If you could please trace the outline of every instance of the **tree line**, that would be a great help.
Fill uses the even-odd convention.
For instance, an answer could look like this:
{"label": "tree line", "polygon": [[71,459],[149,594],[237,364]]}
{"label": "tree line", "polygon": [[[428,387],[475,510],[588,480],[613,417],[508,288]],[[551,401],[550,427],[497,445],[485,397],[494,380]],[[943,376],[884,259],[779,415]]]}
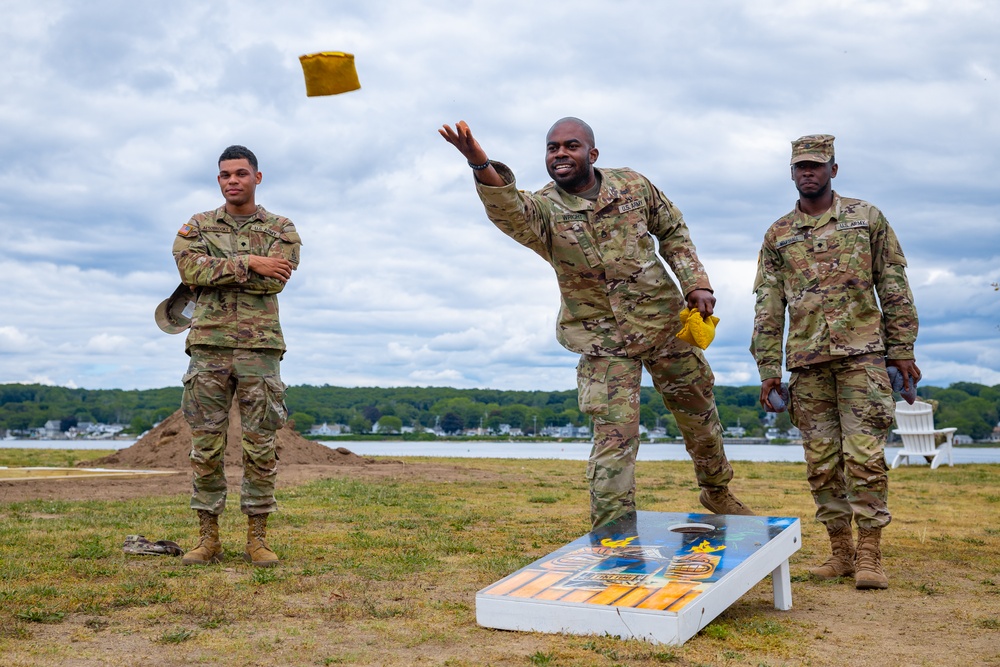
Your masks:
{"label": "tree line", "polygon": [[[321,423],[349,425],[353,433],[369,432],[376,423],[396,428],[408,426],[449,431],[478,428],[497,433],[503,423],[529,434],[549,426],[589,426],[588,417],[579,411],[576,390],[554,391],[517,391],[434,387],[358,388],[301,385],[288,387],[286,403],[299,431]],[[182,387],[141,390],[91,390],[31,384],[4,384],[0,386],[0,432],[22,432],[43,427],[48,421],[59,420],[62,431],[83,422],[126,425],[126,432],[138,434],[175,412],[180,404]],[[953,427],[977,440],[987,439],[1000,419],[1000,385],[990,386],[960,381],[945,388],[919,386],[920,397],[937,401],[936,423],[939,427]],[[748,436],[761,436],[765,429],[765,413],[758,403],[758,386],[717,386],[714,391],[724,427],[742,426]],[[652,387],[641,388],[640,420],[648,429],[664,428],[668,435],[679,435],[675,422]],[[788,424],[786,412],[778,417],[778,427]]]}

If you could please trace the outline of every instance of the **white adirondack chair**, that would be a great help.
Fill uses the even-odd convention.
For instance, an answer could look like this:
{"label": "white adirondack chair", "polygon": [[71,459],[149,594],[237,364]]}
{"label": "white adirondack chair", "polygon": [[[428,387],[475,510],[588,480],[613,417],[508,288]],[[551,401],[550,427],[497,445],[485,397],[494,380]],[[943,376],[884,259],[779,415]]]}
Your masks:
{"label": "white adirondack chair", "polygon": [[[935,429],[932,405],[917,400],[911,405],[899,400],[896,404],[896,422],[899,428],[892,430],[902,438],[902,449],[894,458],[891,468],[896,468],[904,458],[909,463],[909,457],[923,457],[930,461],[931,470],[937,468],[941,462],[940,456],[945,454],[949,466],[953,466],[952,457],[952,441],[956,428]],[[937,434],[945,435],[946,441],[940,445],[935,444]]]}

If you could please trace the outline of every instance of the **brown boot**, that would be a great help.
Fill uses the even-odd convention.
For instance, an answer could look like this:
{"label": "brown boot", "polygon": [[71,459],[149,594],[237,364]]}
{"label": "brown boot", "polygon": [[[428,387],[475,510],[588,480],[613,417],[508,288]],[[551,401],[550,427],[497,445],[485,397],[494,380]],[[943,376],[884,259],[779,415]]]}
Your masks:
{"label": "brown boot", "polygon": [[198,510],[200,536],[197,546],[183,556],[182,561],[183,565],[203,565],[221,562],[222,548],[219,533],[218,516],[206,510]]}
{"label": "brown boot", "polygon": [[701,491],[699,498],[700,503],[714,514],[739,515],[755,515],[755,513],[739,500],[729,491],[728,487],[714,488],[704,487]]}
{"label": "brown boot", "polygon": [[266,543],[266,532],[267,514],[260,514],[248,516],[248,530],[246,550],[243,556],[244,560],[258,567],[271,567],[279,564],[279,559]]}
{"label": "brown boot", "polygon": [[826,526],[831,543],[832,555],[820,566],[808,569],[810,573],[820,579],[827,580],[854,574],[855,550],[851,525],[848,521]]}
{"label": "brown boot", "polygon": [[858,527],[858,539],[855,560],[855,579],[856,589],[888,589],[887,577],[882,567],[880,545],[881,528],[873,528],[869,529]]}

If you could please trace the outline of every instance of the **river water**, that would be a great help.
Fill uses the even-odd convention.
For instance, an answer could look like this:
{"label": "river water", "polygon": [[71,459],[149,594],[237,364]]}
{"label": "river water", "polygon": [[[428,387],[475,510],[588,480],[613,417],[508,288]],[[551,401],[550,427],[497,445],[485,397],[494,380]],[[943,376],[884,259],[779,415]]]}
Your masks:
{"label": "river water", "polygon": [[[477,441],[473,442],[451,441],[339,441],[319,441],[329,447],[344,447],[359,455],[403,457],[410,456],[475,458],[587,460],[592,445],[585,442],[536,442]],[[753,461],[804,462],[801,445],[788,445],[726,444],[727,458],[736,461]],[[67,449],[122,449],[132,445],[133,441],[124,440],[102,441],[34,440],[0,440],[0,448]],[[639,447],[638,460],[689,460],[683,444],[672,443],[644,443]],[[953,447],[953,460],[955,464],[972,463],[987,463],[1000,464],[1000,447]],[[888,447],[885,455],[890,464],[899,447]]]}

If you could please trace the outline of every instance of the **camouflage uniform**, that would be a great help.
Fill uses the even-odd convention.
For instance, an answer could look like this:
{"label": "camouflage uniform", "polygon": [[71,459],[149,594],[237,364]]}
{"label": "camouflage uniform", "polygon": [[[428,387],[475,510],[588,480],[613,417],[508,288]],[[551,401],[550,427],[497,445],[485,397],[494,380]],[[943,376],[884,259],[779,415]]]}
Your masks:
{"label": "camouflage uniform", "polygon": [[880,210],[864,201],[839,197],[834,191],[832,208],[817,218],[802,213],[798,207],[774,223],[766,233],[760,253],[755,284],[756,312],[751,350],[758,364],[761,380],[780,377],[785,312],[788,308],[787,369],[791,371],[789,412],[794,424],[801,430],[811,491],[818,509],[815,516],[829,528],[855,520],[861,528],[880,528],[892,520],[887,507],[887,477],[884,447],[895,409],[885,363],[887,359],[913,359],[918,320],[905,273],[906,261],[895,234]]}
{"label": "camouflage uniform", "polygon": [[238,222],[222,208],[196,215],[179,230],[172,249],[183,283],[194,287],[197,299],[186,347],[191,359],[184,381],[182,409],[193,435],[191,458],[194,473],[191,508],[218,514],[225,508],[226,494],[224,459],[231,401],[237,397],[241,415],[244,476],[241,492],[241,509],[247,516],[275,512],[274,488],[277,470],[274,434],[285,422],[284,388],[278,368],[285,347],[278,318],[277,294],[284,288],[284,282],[249,271],[249,255],[280,256],[298,266],[300,240],[292,222],[258,207],[254,214]]}
{"label": "camouflage uniform", "polygon": [[[699,486],[724,489],[733,476],[722,445],[722,431],[712,390],[715,379],[701,351],[675,338],[682,325],[677,315],[685,306],[684,296],[697,289],[712,289],[680,211],[642,175],[628,169],[596,169],[601,184],[596,203],[570,194],[551,183],[535,194],[517,190],[513,172],[501,163],[491,162],[507,185],[498,188],[476,183],[489,219],[504,233],[543,257],[555,269],[561,297],[556,337],[565,348],[583,355],[577,368],[580,410],[594,418],[594,444],[587,470],[591,488],[591,518],[595,528],[635,508],[634,464],[639,443],[639,390],[642,367],[647,368],[668,409],[673,413],[694,463]],[[681,291],[656,256],[656,237],[659,251],[681,283]]]}

